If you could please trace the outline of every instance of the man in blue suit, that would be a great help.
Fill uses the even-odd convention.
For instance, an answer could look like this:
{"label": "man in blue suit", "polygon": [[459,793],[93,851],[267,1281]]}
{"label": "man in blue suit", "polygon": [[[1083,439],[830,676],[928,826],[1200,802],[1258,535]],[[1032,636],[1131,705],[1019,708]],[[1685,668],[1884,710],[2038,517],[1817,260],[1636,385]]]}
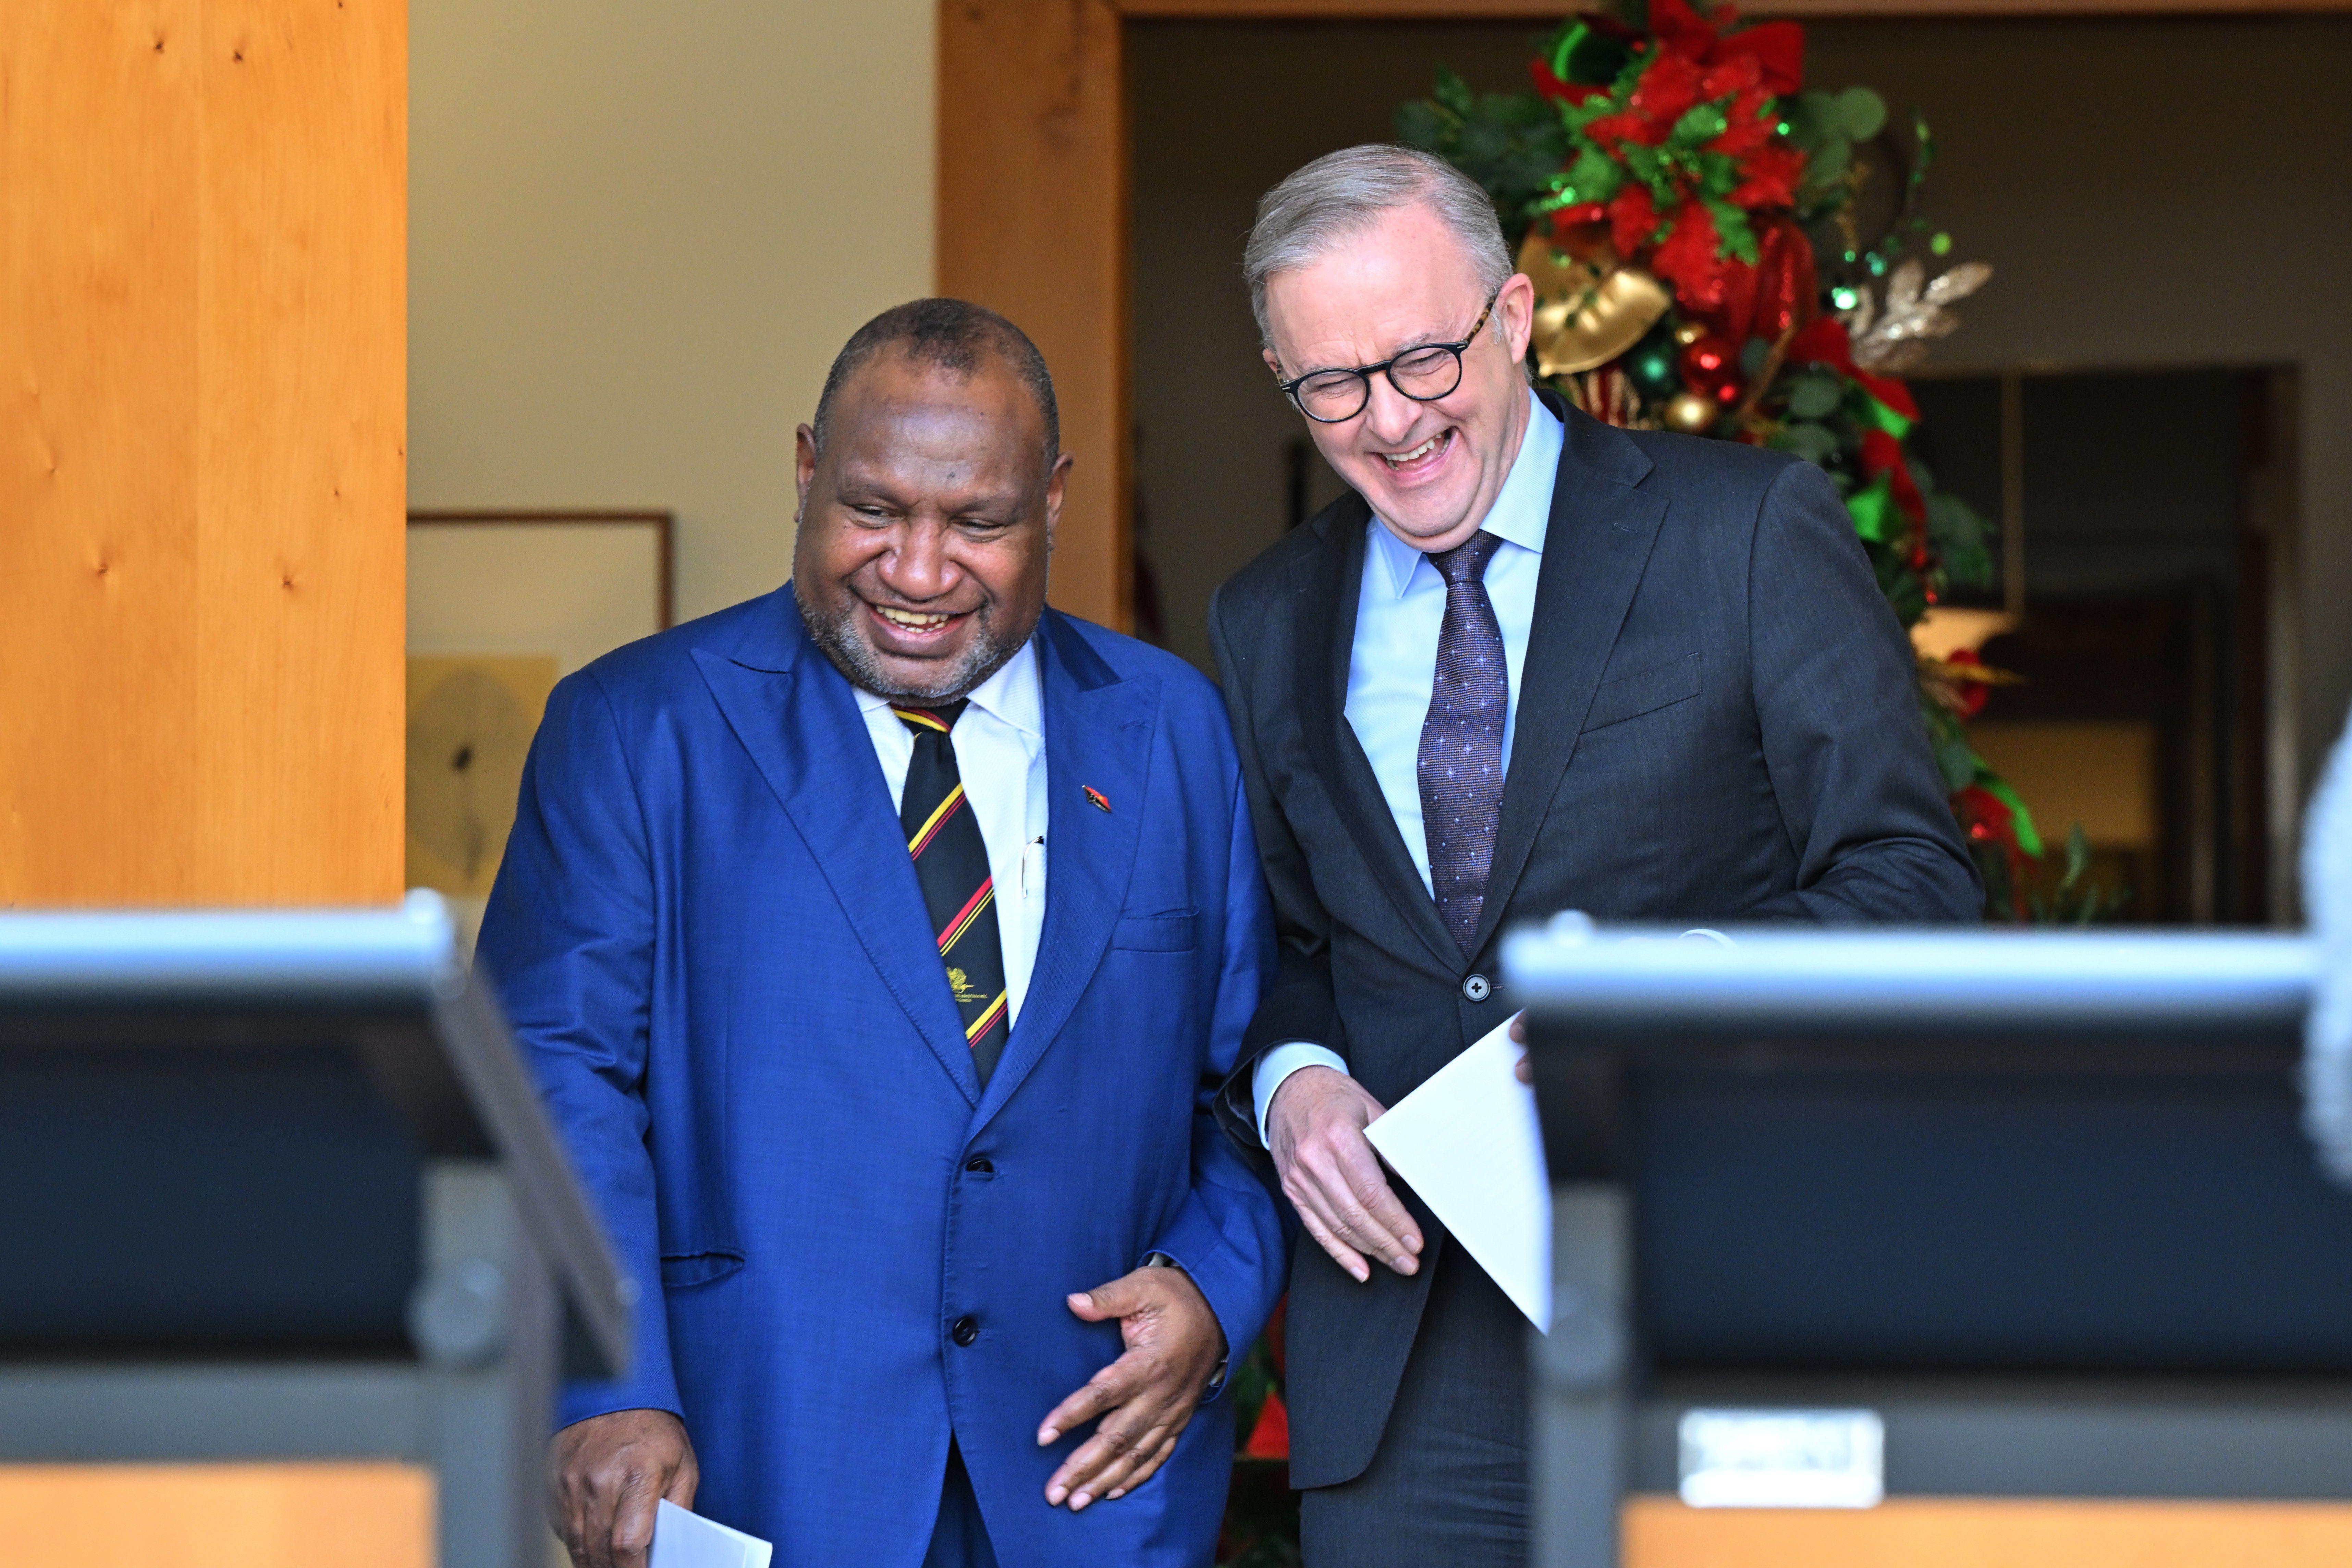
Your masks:
{"label": "man in blue suit", "polygon": [[1286,1264],[1277,1209],[1212,1117],[1271,957],[1270,921],[1234,747],[1214,689],[1174,658],[1044,606],[1047,556],[1067,470],[1043,359],[1009,321],[961,301],[924,300],[883,314],[850,340],[798,440],[799,525],[793,582],[784,589],[612,653],[557,686],[537,737],[479,948],[640,1298],[635,1360],[622,1381],[567,1388],[551,1451],[552,1516],[577,1564],[636,1568],[663,1497],[776,1542],[781,1564],[1206,1563],[1213,1552],[1234,1443],[1228,1407],[1201,1401],[1271,1309]]}

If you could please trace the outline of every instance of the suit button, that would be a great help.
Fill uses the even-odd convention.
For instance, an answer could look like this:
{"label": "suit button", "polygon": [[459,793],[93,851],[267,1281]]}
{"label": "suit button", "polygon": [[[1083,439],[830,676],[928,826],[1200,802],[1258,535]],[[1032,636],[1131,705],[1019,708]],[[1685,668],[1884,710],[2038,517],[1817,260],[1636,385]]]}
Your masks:
{"label": "suit button", "polygon": [[1473,973],[1465,979],[1462,985],[1462,993],[1467,1000],[1475,1004],[1484,1002],[1489,998],[1493,990],[1492,984],[1488,978],[1481,973]]}
{"label": "suit button", "polygon": [[969,1314],[957,1319],[951,1326],[950,1337],[959,1347],[969,1347],[978,1339],[979,1331],[976,1319]]}
{"label": "suit button", "polygon": [[993,1165],[985,1156],[974,1156],[968,1160],[963,1168],[965,1172],[977,1174],[993,1173]]}

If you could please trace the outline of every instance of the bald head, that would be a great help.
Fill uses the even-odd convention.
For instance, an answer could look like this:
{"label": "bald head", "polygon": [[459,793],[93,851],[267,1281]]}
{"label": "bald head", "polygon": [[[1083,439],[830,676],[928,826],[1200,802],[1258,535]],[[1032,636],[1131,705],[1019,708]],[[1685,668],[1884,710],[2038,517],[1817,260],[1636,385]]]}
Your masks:
{"label": "bald head", "polygon": [[1050,466],[1060,454],[1057,405],[1051,377],[1041,353],[1020,328],[992,310],[961,300],[936,298],[913,300],[882,312],[861,327],[839,352],[826,376],[812,426],[816,449],[822,453],[831,434],[835,408],[843,391],[861,369],[886,352],[904,357],[914,367],[968,381],[989,361],[1001,362],[1014,376],[1035,405],[1045,430],[1044,461]]}

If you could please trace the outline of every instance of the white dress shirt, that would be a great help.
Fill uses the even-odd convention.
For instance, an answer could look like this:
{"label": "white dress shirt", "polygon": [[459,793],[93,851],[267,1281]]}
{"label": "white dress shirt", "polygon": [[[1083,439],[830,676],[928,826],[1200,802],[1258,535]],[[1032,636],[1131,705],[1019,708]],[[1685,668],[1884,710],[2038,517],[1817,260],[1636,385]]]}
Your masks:
{"label": "white dress shirt", "polygon": [[[1402,840],[1428,890],[1431,878],[1417,773],[1419,744],[1432,697],[1446,597],[1444,579],[1423,552],[1405,543],[1376,517],[1370,521],[1351,648],[1345,716],[1361,745]],[[1507,777],[1524,663],[1533,622],[1541,559],[1564,435],[1564,426],[1529,392],[1530,417],[1506,481],[1479,527],[1504,541],[1490,558],[1483,578],[1503,639],[1508,679],[1502,750]],[[1253,1098],[1262,1142],[1273,1095],[1288,1074],[1312,1065],[1347,1071],[1343,1059],[1323,1046],[1290,1041],[1266,1051],[1252,1075]]]}
{"label": "white dress shirt", "polygon": [[[1007,988],[1008,1030],[1021,1012],[1038,952],[1045,902],[1045,845],[1048,803],[1041,692],[1036,656],[1032,642],[977,688],[951,731],[961,782],[987,850]],[[858,689],[855,691],[896,808],[902,800],[916,736],[892,711],[890,700]]]}

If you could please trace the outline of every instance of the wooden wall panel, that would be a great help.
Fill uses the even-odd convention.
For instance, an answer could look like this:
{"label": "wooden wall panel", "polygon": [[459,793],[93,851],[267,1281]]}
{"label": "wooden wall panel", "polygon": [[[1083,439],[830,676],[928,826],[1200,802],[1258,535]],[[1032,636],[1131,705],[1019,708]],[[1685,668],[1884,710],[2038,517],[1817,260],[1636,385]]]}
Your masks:
{"label": "wooden wall panel", "polygon": [[943,0],[939,14],[938,277],[940,293],[989,305],[1018,323],[1039,345],[1055,376],[1065,448],[1076,456],[1053,560],[1050,599],[1060,608],[1125,630],[1130,623],[1127,274],[1127,165],[1119,15],[1109,0]]}
{"label": "wooden wall panel", "polygon": [[398,1464],[208,1465],[176,1466],[0,1466],[0,1517],[7,1521],[8,1542],[0,1559],[18,1568],[434,1568],[435,1488],[429,1471]]}
{"label": "wooden wall panel", "polygon": [[1625,1510],[1623,1559],[1626,1568],[2336,1568],[2352,1560],[2352,1505],[2335,1503],[2122,1501],[1903,1498],[1864,1510],[1691,1510],[1671,1498],[1641,1498]]}
{"label": "wooden wall panel", "polygon": [[0,8],[0,906],[362,902],[396,899],[400,889],[404,468],[405,0],[11,0]]}
{"label": "wooden wall panel", "polygon": [[[153,6],[135,30],[115,8],[55,0],[15,0],[0,17],[0,903],[64,901],[79,866],[103,860],[102,883],[117,877],[121,850],[96,843],[109,823],[136,834],[158,893],[186,887],[196,835],[193,794],[169,785],[194,755],[195,620],[190,609],[195,543],[196,77],[194,2]],[[121,721],[107,710],[137,689],[138,721]]]}

